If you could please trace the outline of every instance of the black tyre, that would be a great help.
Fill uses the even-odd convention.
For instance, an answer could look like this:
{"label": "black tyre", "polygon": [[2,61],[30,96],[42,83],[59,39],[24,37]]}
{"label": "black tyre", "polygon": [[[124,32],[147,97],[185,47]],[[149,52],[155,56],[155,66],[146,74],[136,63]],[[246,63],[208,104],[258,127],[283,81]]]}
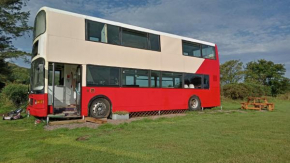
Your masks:
{"label": "black tyre", "polygon": [[111,108],[109,101],[103,98],[97,98],[99,99],[95,99],[91,104],[89,109],[90,115],[91,117],[98,118],[107,118],[109,116]]}
{"label": "black tyre", "polygon": [[188,107],[190,111],[196,111],[201,110],[201,103],[199,97],[194,95],[194,96],[191,97],[188,102]]}

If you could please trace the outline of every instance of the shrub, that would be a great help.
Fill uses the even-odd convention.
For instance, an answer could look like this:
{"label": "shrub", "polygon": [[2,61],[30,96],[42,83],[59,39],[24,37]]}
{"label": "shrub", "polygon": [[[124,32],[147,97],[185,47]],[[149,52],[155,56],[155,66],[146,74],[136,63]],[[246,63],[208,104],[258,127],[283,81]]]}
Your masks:
{"label": "shrub", "polygon": [[276,98],[283,100],[289,100],[290,102],[290,92],[289,92],[282,94],[278,95],[278,97]]}
{"label": "shrub", "polygon": [[222,95],[228,98],[235,99],[244,99],[251,96],[254,97],[258,97],[265,96],[271,94],[271,92],[270,88],[262,85],[249,83],[237,83],[233,84],[228,84],[222,87]]}
{"label": "shrub", "polygon": [[14,106],[19,107],[19,106],[27,104],[28,99],[27,86],[28,85],[18,84],[10,84],[6,86],[2,89],[1,95],[2,101],[5,101],[7,103],[11,102]]}

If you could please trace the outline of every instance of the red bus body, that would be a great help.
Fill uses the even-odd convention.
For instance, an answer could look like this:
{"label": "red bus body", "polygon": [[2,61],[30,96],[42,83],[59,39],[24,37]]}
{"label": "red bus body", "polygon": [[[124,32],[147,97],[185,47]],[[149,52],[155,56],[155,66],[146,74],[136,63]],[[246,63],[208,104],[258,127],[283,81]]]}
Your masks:
{"label": "red bus body", "polygon": [[[197,89],[175,88],[155,88],[117,87],[99,87],[87,86],[86,84],[82,84],[81,89],[81,100],[80,104],[81,108],[81,116],[89,116],[89,110],[90,104],[94,98],[99,97],[105,98],[110,101],[112,112],[121,111],[134,112],[153,111],[166,110],[189,109],[189,100],[191,96],[195,95],[199,97],[201,103],[201,107],[213,107],[220,106],[220,95],[219,58],[217,46],[215,44],[215,59],[206,59],[202,58],[202,62],[196,71],[197,72],[190,72],[186,71],[180,73],[192,73],[208,75],[210,76],[209,81],[209,89]],[[44,92],[39,94],[30,93],[29,98],[30,101],[27,109],[31,115],[38,117],[45,117],[50,114],[53,114],[53,109],[51,104],[49,104],[48,81],[48,75],[45,73],[45,79]],[[49,55],[55,52],[51,50],[46,52],[42,57],[45,61],[45,72],[47,74],[48,64],[55,62],[70,64],[70,63],[77,64],[83,67],[87,64],[91,64],[93,63],[71,62],[69,57],[67,60],[63,60],[50,56]],[[43,42],[44,45],[54,43],[57,37],[49,33],[53,31],[47,29],[46,34],[44,32],[45,37],[41,35],[34,40],[34,44]],[[67,41],[69,46],[73,47],[78,45],[79,42],[74,43],[72,39]],[[101,43],[96,43],[96,46],[115,46]],[[58,37],[65,42],[67,38],[63,37]],[[62,53],[69,54],[72,52],[67,52],[63,49]],[[171,48],[171,44],[165,41],[167,46]],[[48,39],[54,40],[50,42],[43,40]],[[52,10],[51,15],[55,15],[54,10]],[[85,45],[94,44],[95,43],[89,42]],[[55,24],[51,23],[47,24],[52,26]],[[95,64],[98,65],[98,59]],[[69,13],[66,17],[71,16]],[[87,76],[84,72],[82,75]],[[181,51],[179,55],[183,55]],[[69,78],[69,74],[65,77]],[[63,15],[57,16],[54,17],[60,17]],[[148,68],[149,70],[154,69],[152,68]],[[49,10],[45,8],[43,9],[49,11]],[[182,56],[186,57],[192,58],[188,56]],[[82,81],[86,79],[83,77]],[[75,20],[79,21],[79,18]],[[83,34],[83,31],[79,32]],[[162,47],[160,53],[163,50]],[[149,50],[148,53],[152,53]],[[85,55],[80,57],[86,57]],[[130,68],[135,68],[131,66]],[[214,47],[213,43],[212,47]]]}

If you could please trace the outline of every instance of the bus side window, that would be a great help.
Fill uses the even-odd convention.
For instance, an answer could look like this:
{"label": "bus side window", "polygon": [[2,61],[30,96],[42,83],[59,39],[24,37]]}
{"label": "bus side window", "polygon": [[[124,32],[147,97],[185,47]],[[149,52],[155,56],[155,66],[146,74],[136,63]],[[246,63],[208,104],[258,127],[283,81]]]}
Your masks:
{"label": "bus side window", "polygon": [[204,89],[209,89],[209,75],[204,75],[204,79],[203,86]]}
{"label": "bus side window", "polygon": [[197,74],[185,74],[184,79],[184,86],[185,84],[186,88],[190,88],[201,89],[202,87],[202,76]]}

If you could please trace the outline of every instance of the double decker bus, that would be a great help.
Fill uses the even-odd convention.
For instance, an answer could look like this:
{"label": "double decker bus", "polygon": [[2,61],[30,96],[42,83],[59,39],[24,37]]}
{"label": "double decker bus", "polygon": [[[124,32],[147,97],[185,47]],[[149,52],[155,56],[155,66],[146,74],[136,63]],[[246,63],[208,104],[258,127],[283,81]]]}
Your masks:
{"label": "double decker bus", "polygon": [[50,8],[44,6],[39,11],[35,19],[34,27],[31,72],[31,88],[29,96],[29,104],[26,110],[32,115],[38,117],[46,117],[50,115],[59,115],[75,117],[89,116],[97,118],[105,118],[118,111],[125,111],[130,113],[156,111],[188,109],[193,110],[210,107],[220,106],[220,94],[219,61],[217,46],[213,43],[156,31],[112,21]]}

